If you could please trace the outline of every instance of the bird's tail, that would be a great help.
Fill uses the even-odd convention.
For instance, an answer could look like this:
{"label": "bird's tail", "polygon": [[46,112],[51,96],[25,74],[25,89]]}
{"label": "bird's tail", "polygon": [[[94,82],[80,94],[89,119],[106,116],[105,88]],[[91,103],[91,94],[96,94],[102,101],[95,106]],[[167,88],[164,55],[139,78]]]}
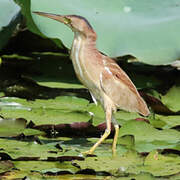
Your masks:
{"label": "bird's tail", "polygon": [[149,109],[148,109],[147,105],[143,99],[142,97],[139,102],[137,103],[139,103],[139,107],[138,110],[140,114],[144,116],[148,116],[150,113]]}

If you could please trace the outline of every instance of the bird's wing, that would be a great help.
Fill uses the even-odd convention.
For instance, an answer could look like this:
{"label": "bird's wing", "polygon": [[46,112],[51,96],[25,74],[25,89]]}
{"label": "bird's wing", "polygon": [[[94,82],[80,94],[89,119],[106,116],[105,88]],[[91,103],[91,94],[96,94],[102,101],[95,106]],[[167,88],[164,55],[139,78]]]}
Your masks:
{"label": "bird's wing", "polygon": [[148,115],[149,111],[144,101],[140,96],[136,88],[130,79],[127,75],[118,65],[115,61],[106,57],[105,61],[104,62],[104,69],[101,74],[100,77],[100,81],[101,87],[105,93],[109,96],[118,108],[123,109],[129,111],[138,112],[144,115]]}

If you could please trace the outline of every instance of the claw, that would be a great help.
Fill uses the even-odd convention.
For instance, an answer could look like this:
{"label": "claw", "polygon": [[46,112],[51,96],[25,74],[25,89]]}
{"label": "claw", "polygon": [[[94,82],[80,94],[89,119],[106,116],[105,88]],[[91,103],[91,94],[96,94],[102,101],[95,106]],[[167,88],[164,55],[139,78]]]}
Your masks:
{"label": "claw", "polygon": [[82,154],[87,156],[88,155],[92,155],[94,153],[89,150],[88,151],[82,152]]}

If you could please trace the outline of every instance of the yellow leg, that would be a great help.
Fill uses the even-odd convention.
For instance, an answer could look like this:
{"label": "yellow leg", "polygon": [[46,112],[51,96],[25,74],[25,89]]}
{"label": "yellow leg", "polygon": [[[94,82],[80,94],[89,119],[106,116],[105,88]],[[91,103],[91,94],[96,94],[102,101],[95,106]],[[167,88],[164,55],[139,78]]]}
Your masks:
{"label": "yellow leg", "polygon": [[115,133],[113,141],[112,150],[113,156],[116,156],[116,147],[118,138],[119,130],[119,125],[117,124],[114,125],[115,129]]}
{"label": "yellow leg", "polygon": [[103,135],[101,137],[97,142],[98,143],[95,143],[91,149],[88,151],[84,153],[87,154],[93,154],[93,153],[98,146],[108,137],[111,131],[111,118],[112,112],[111,108],[107,108],[109,109],[106,109],[106,126],[107,126],[105,131]]}

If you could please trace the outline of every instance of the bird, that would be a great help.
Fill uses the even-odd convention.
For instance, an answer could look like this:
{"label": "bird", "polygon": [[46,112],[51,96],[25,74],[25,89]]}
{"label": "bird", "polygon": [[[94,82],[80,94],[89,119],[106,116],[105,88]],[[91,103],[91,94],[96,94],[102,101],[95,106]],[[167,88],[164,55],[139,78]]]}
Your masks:
{"label": "bird", "polygon": [[116,148],[118,139],[119,129],[119,125],[114,116],[114,115],[118,109],[123,110],[130,112],[136,112],[144,116],[148,116],[150,112],[145,102],[138,92],[135,86],[128,76],[114,60],[100,52],[96,47],[97,35],[93,28],[86,18],[78,15],[62,15],[50,13],[36,11],[35,14],[49,18],[50,18],[64,24],[70,28],[74,34],[74,38],[70,52],[70,56],[76,75],[79,80],[89,91],[95,104],[100,103],[104,110],[106,122],[106,128],[103,135],[99,139],[89,150],[84,153],[89,154],[93,154],[95,150],[110,134],[112,129],[111,122],[114,126],[115,131],[112,146],[112,151],[113,155],[116,155]]}

